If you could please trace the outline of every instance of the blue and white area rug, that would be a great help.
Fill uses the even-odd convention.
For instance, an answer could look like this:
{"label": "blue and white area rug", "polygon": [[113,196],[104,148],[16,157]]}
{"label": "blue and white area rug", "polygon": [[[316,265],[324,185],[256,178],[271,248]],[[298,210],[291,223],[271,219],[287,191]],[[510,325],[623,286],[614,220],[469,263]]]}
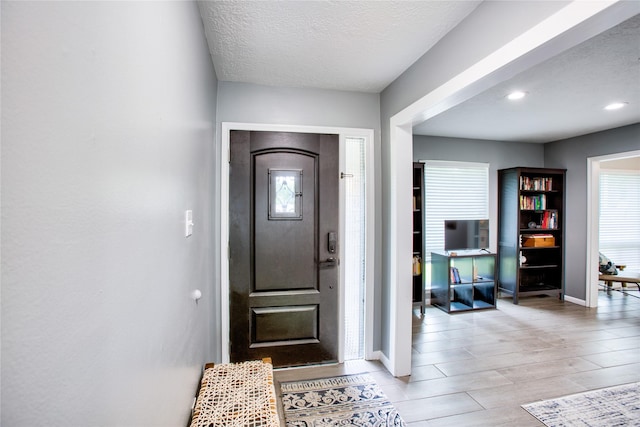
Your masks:
{"label": "blue and white area rug", "polygon": [[366,374],[359,374],[312,380],[281,383],[283,409],[286,426],[293,427],[358,426],[369,427],[406,426],[395,408],[372,378]]}
{"label": "blue and white area rug", "polygon": [[640,382],[628,384],[595,390],[567,396],[556,399],[545,400],[524,405],[521,406],[548,427],[602,427],[625,426],[640,426]]}

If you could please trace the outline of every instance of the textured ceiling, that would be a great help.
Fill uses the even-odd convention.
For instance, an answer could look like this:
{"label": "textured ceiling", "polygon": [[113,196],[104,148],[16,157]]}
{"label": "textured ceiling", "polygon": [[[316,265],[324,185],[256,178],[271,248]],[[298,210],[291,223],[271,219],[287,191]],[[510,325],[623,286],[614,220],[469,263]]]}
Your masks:
{"label": "textured ceiling", "polygon": [[211,54],[218,79],[222,81],[243,82],[286,87],[307,87],[376,93],[380,92],[477,7],[480,1],[202,1],[199,5]]}
{"label": "textured ceiling", "polygon": [[[640,14],[525,72],[484,92],[477,96],[414,127],[414,134],[450,137],[543,143],[640,122]],[[505,96],[513,90],[527,91],[528,95],[523,99],[515,102],[506,100]],[[614,111],[605,111],[602,107],[614,101],[630,103],[626,108]]]}
{"label": "textured ceiling", "polygon": [[[276,86],[314,88],[379,93],[475,9],[481,1],[248,1],[198,1],[213,62],[219,80]],[[640,14],[633,18],[422,123],[414,126],[414,134],[462,138],[543,143],[640,122]],[[515,89],[527,91],[529,95],[518,103],[506,103],[505,95]],[[628,108],[616,111],[603,111],[603,105],[613,101],[629,102]]]}

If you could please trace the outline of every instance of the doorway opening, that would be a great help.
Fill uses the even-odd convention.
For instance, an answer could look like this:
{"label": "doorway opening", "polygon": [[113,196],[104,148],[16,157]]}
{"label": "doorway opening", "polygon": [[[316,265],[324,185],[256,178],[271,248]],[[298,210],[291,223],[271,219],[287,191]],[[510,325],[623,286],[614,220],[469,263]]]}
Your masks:
{"label": "doorway opening", "polygon": [[608,163],[638,158],[640,158],[640,150],[593,157],[587,159],[588,192],[587,203],[587,261],[586,266],[587,270],[586,275],[587,279],[586,284],[586,298],[585,305],[588,307],[596,307],[598,302],[599,274],[598,268],[599,264],[600,240],[600,218],[601,208],[600,203],[601,197],[601,176],[602,170]]}

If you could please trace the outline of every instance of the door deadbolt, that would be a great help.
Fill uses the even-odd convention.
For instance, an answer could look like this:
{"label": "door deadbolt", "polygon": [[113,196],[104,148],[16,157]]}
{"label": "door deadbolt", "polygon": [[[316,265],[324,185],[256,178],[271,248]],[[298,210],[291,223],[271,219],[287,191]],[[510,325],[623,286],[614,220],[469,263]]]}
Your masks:
{"label": "door deadbolt", "polygon": [[335,254],[337,249],[337,239],[336,232],[329,232],[328,235],[328,245],[327,243],[328,252],[332,254]]}

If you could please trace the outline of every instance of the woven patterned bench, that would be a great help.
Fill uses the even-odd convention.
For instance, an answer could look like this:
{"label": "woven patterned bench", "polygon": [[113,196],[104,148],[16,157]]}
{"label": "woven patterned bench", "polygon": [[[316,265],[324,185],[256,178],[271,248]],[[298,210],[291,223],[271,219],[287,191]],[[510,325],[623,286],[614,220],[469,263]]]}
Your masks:
{"label": "woven patterned bench", "polygon": [[273,377],[273,369],[270,357],[259,361],[253,361],[231,364],[206,364],[203,374],[192,415],[190,427],[216,427],[220,426],[247,427],[279,427],[279,421]]}

